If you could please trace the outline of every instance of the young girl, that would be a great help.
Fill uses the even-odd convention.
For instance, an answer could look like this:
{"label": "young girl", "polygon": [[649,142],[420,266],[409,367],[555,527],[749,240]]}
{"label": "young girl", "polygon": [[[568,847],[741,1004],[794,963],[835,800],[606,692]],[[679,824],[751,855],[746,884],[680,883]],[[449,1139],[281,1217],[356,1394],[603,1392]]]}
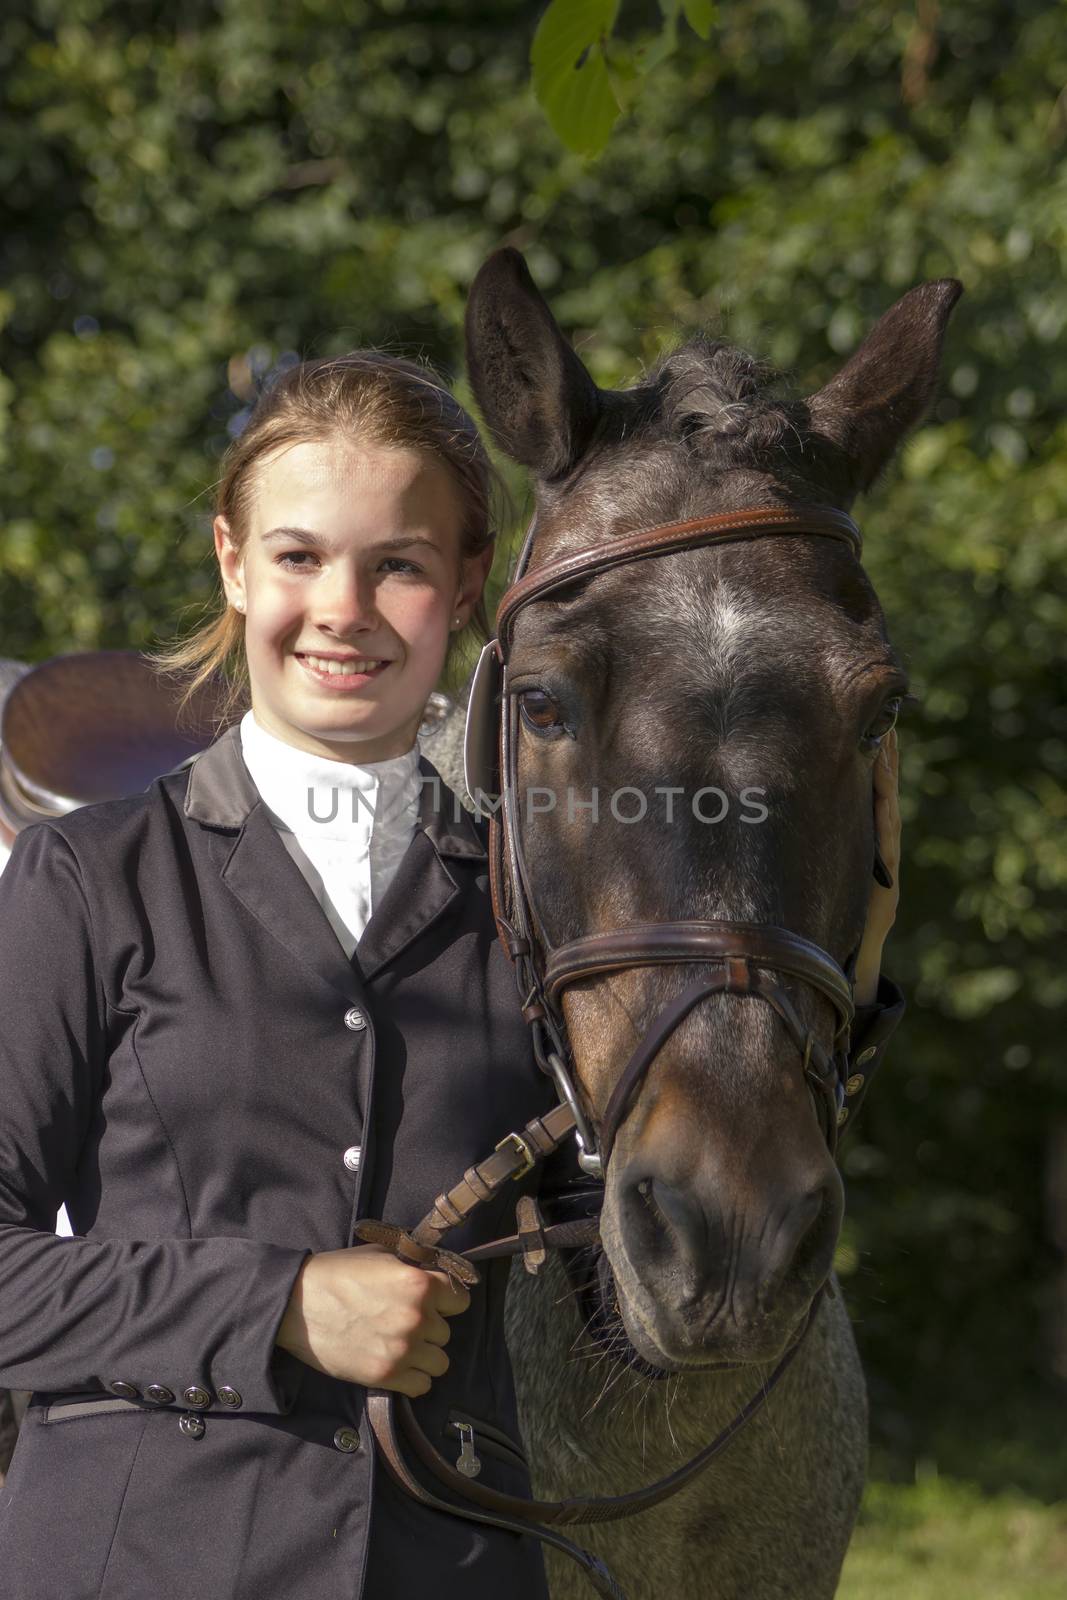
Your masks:
{"label": "young girl", "polygon": [[[11,1600],[358,1600],[433,1594],[436,1600],[545,1599],[543,1561],[534,1540],[445,1516],[408,1501],[377,1466],[363,1408],[368,1385],[417,1397],[421,1425],[444,1453],[459,1457],[461,1427],[473,1426],[486,1484],[528,1496],[503,1329],[507,1261],[488,1263],[471,1293],[352,1239],[360,1217],[413,1226],[465,1169],[557,1098],[537,1068],[490,912],[485,827],[462,809],[417,748],[417,728],[453,643],[468,625],[487,632],[481,597],[493,554],[489,464],[471,420],[424,368],[371,352],[294,367],[265,394],[225,462],[214,533],[226,605],[217,620],[157,660],[197,681],[221,669],[237,669],[228,730],[192,763],[131,798],[88,807],[19,834],[0,891],[0,1383],[34,1392],[0,1504],[0,1573]],[[457,1251],[511,1231],[517,1183],[446,1241]],[[65,1201],[76,1237],[51,1232]],[[881,845],[894,868],[892,828]]]}

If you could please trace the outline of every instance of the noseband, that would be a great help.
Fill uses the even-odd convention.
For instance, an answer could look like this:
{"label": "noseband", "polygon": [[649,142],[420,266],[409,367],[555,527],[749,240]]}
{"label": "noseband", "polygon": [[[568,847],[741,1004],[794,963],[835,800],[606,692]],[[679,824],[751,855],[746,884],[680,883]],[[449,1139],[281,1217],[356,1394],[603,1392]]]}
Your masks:
{"label": "noseband", "polygon": [[[576,581],[637,560],[685,550],[769,536],[817,536],[845,542],[858,559],[863,551],[860,531],[848,515],[832,507],[797,505],[750,508],[643,530],[559,557],[527,574],[535,528],[528,531],[513,580],[499,604],[496,636],[483,650],[471,689],[465,747],[465,781],[474,801],[500,794],[503,813],[491,810],[489,851],[492,904],[498,935],[512,965],[539,1066],[552,1077],[573,1115],[582,1170],[602,1179],[619,1129],[653,1060],[678,1025],[701,1000],[724,992],[765,1000],[781,1018],[798,1051],[830,1152],[834,1154],[844,1106],[849,1032],[854,1014],[852,986],[857,949],[843,968],[826,951],[794,932],[768,925],[719,919],[633,924],[550,946],[537,913],[520,831],[517,763],[518,703],[508,684],[508,660],[515,620],[522,607],[553,596]],[[620,1074],[596,1131],[576,1087],[561,1001],[565,989],[592,976],[660,964],[699,964],[711,968],[681,991],[654,1018]],[[831,1003],[836,1021],[829,1048],[802,1022],[785,988],[771,973],[806,982]]]}

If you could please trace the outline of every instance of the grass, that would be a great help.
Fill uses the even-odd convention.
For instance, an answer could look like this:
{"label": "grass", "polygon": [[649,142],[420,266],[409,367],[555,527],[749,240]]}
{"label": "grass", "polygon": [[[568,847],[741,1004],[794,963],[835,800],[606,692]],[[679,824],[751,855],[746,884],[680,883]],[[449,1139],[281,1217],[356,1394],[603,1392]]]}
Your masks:
{"label": "grass", "polygon": [[837,1600],[1064,1600],[1067,1595],[1067,1499],[1049,1505],[1011,1487],[990,1493],[972,1483],[930,1473],[913,1484],[871,1482],[839,1586]]}

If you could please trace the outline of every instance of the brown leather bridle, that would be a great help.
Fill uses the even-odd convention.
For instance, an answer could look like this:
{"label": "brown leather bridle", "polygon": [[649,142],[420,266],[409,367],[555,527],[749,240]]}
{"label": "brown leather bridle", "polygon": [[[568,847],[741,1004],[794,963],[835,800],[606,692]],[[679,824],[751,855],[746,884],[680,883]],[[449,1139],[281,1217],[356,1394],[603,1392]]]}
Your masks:
{"label": "brown leather bridle", "polygon": [[[522,607],[620,564],[675,551],[771,535],[826,536],[847,543],[858,558],[863,547],[859,530],[845,513],[830,507],[796,505],[752,508],[644,530],[558,558],[527,574],[535,528],[528,531],[512,583],[499,605],[497,635],[482,652],[470,693],[464,757],[466,786],[477,807],[490,800],[490,891],[498,935],[514,971],[537,1062],[558,1086],[562,1103],[505,1138],[486,1160],[470,1168],[411,1232],[369,1219],[356,1224],[356,1236],[391,1249],[403,1260],[448,1272],[467,1284],[478,1281],[474,1261],[522,1252],[528,1271],[539,1271],[548,1249],[589,1246],[598,1236],[595,1218],[543,1226],[535,1201],[525,1195],[517,1205],[517,1233],[454,1256],[440,1247],[442,1238],[513,1179],[521,1178],[575,1131],[583,1171],[602,1180],[619,1129],[654,1058],[678,1025],[701,1000],[725,992],[763,999],[775,1009],[799,1052],[829,1148],[834,1154],[844,1101],[849,1034],[854,1014],[852,981],[858,949],[841,967],[826,951],[791,931],[761,924],[716,920],[632,924],[551,946],[538,919],[518,821],[517,700],[508,683],[508,657],[515,618]],[[448,1463],[423,1432],[407,1398],[369,1390],[366,1410],[384,1462],[394,1480],[414,1499],[437,1510],[539,1538],[575,1559],[603,1600],[622,1600],[622,1591],[602,1561],[560,1534],[561,1526],[617,1520],[659,1504],[701,1473],[760,1409],[795,1359],[823,1296],[834,1291],[827,1278],[794,1338],[760,1388],[719,1434],[683,1466],[654,1484],[617,1497],[579,1497],[559,1502],[530,1501],[473,1483]],[[591,977],[642,966],[697,963],[716,969],[692,981],[657,1014],[622,1070],[595,1130],[576,1086],[560,1001],[566,988]],[[835,1028],[828,1048],[804,1025],[783,985],[770,972],[813,986],[834,1008]],[[442,1498],[413,1475],[400,1445],[400,1431],[427,1470],[466,1505]],[[890,881],[875,844],[874,873],[884,884]]]}
{"label": "brown leather bridle", "polygon": [[[518,697],[509,686],[509,654],[516,617],[526,605],[552,597],[576,581],[646,557],[767,536],[817,536],[843,541],[859,558],[863,539],[849,515],[827,506],[781,505],[728,512],[643,530],[562,556],[526,573],[536,529],[528,531],[513,580],[499,604],[496,637],[483,650],[471,692],[465,758],[467,788],[476,800],[499,793],[504,813],[491,812],[489,849],[493,908],[498,934],[514,970],[524,1016],[531,1027],[536,1058],[573,1112],[583,1171],[602,1178],[618,1132],[658,1051],[699,1001],[724,992],[763,999],[778,1013],[801,1057],[828,1146],[834,1154],[845,1095],[849,1033],[854,1014],[852,980],[857,950],[842,967],[826,951],[796,933],[769,925],[723,920],[686,921],[636,924],[591,934],[551,947],[537,913],[520,827],[517,759]],[[667,963],[709,965],[715,969],[694,980],[657,1014],[624,1067],[596,1129],[576,1085],[560,1001],[565,988],[605,973]],[[803,1024],[786,989],[769,972],[806,982],[831,1002],[837,1022],[828,1048]],[[495,754],[486,738],[486,721],[499,698],[499,743]]]}

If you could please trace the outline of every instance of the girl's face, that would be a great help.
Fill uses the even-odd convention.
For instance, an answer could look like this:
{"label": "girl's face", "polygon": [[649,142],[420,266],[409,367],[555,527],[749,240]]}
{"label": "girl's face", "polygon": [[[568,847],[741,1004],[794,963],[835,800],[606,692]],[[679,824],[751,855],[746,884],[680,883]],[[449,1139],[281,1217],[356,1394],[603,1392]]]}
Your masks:
{"label": "girl's face", "polygon": [[452,475],[443,463],[414,449],[325,440],[287,447],[257,464],[247,541],[241,554],[234,550],[225,518],[215,518],[215,544],[227,599],[243,612],[253,713],[263,727],[294,746],[327,758],[363,763],[389,759],[411,750],[428,699],[442,670],[450,636],[467,622],[487,578],[493,552],[460,562],[463,505]]}

